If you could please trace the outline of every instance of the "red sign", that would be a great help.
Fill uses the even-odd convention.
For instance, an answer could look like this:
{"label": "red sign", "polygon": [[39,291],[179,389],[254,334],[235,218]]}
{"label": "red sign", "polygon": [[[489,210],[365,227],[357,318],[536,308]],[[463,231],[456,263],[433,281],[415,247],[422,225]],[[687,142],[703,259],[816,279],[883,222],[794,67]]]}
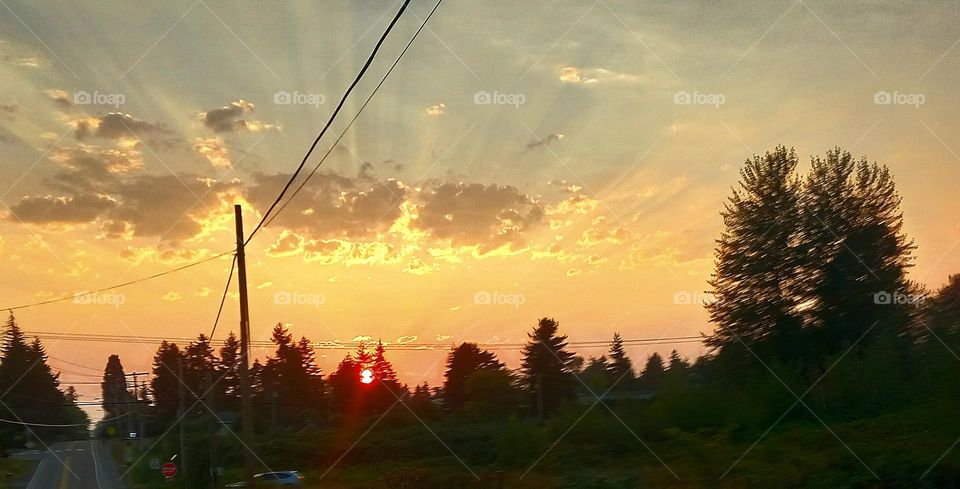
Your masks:
{"label": "red sign", "polygon": [[178,470],[176,464],[172,463],[173,462],[168,462],[163,465],[161,469],[161,473],[167,478],[173,478],[177,474]]}

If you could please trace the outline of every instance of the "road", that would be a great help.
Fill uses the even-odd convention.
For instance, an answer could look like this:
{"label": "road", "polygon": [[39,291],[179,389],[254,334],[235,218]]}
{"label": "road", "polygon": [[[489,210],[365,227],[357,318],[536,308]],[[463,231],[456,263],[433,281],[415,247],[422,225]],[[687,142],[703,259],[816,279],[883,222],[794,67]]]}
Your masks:
{"label": "road", "polygon": [[75,441],[55,444],[47,451],[23,456],[41,461],[25,489],[125,489],[119,478],[116,466],[108,452],[98,441]]}

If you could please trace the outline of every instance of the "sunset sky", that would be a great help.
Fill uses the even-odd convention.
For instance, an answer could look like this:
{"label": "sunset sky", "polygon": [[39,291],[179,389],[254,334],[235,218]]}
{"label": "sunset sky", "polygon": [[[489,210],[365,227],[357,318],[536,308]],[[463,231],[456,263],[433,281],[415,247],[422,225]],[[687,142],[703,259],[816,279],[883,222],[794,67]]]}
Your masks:
{"label": "sunset sky", "polygon": [[[252,333],[263,340],[277,321],[316,341],[379,339],[389,343],[520,343],[539,317],[555,317],[572,340],[684,336],[712,330],[699,302],[712,269],[712,246],[721,229],[720,211],[744,159],[782,144],[795,147],[804,162],[836,145],[890,166],[903,198],[905,230],[918,246],[911,278],[934,289],[960,270],[960,142],[960,11],[953,2],[871,1],[843,7],[825,1],[689,2],[571,1],[537,2],[445,2],[363,113],[302,193],[248,247]],[[248,232],[287,180],[400,4],[396,2],[244,2],[241,9],[204,1],[144,3],[91,2],[80,8],[58,2],[1,0],[0,22],[0,307],[11,307],[137,279],[233,248],[233,203],[243,203]],[[24,330],[176,337],[209,332],[231,262],[228,257],[120,290],[94,304],[60,303],[15,311]],[[414,0],[307,167],[327,150],[434,5]],[[156,345],[83,343],[47,340],[51,357],[101,369],[109,353],[119,353],[127,370],[148,370]],[[443,351],[393,352],[402,381],[438,383],[442,374]],[[215,338],[220,339],[239,322],[235,286]],[[651,351],[670,352],[671,345],[630,348],[637,364]],[[332,370],[344,351],[323,351],[323,368]],[[704,352],[698,343],[677,346],[688,357]],[[517,367],[519,351],[502,351],[509,366]],[[480,304],[485,292],[507,304]],[[79,389],[91,401],[100,387]],[[603,348],[578,350],[584,356],[601,354]],[[63,379],[92,380],[65,372]]]}

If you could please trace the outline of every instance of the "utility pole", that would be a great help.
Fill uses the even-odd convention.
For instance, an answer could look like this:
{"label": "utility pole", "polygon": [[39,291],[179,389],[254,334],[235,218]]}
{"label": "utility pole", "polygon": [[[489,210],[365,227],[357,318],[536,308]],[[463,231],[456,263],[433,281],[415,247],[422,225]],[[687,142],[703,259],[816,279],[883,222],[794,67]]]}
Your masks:
{"label": "utility pole", "polygon": [[244,246],[244,237],[241,206],[237,203],[234,207],[235,213],[237,248],[236,252],[240,309],[240,330],[241,334],[240,365],[241,399],[241,413],[242,429],[241,436],[244,446],[244,479],[247,487],[253,487],[253,480],[254,462],[251,451],[253,446],[253,418],[251,392],[249,373],[249,344],[250,338],[246,270]]}
{"label": "utility pole", "polygon": [[183,363],[182,358],[178,358],[178,375],[179,379],[178,386],[178,413],[180,433],[180,450],[179,463],[181,467],[179,471],[183,488],[187,489],[187,469],[186,446],[186,399],[184,385]]}

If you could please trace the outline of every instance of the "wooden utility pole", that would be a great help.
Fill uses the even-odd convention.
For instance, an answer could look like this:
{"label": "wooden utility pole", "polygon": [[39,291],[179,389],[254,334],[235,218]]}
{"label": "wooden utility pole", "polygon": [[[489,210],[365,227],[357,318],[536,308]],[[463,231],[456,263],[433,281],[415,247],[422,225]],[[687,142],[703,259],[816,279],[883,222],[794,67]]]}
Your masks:
{"label": "wooden utility pole", "polygon": [[244,237],[241,206],[238,204],[234,206],[235,212],[237,247],[236,252],[240,309],[240,330],[241,334],[240,363],[241,401],[242,441],[244,445],[244,479],[247,487],[253,487],[254,460],[251,451],[253,447],[253,418],[251,392],[249,373],[249,350],[250,332],[244,245]]}

